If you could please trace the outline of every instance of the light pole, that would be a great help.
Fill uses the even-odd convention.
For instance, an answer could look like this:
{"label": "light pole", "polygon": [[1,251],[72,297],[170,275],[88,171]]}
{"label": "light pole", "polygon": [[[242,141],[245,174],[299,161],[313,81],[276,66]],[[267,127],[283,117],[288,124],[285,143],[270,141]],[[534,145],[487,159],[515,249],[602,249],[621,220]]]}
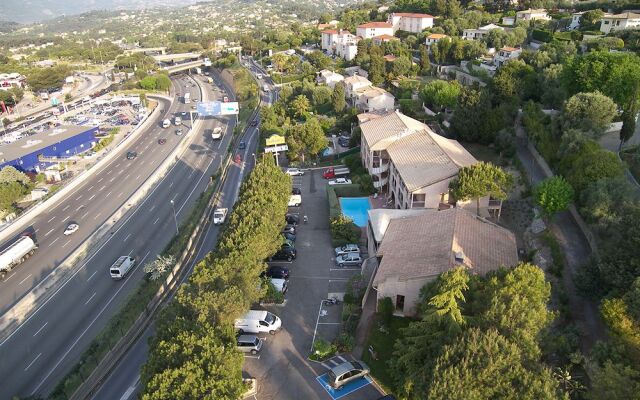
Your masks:
{"label": "light pole", "polygon": [[172,206],[173,213],[175,226],[176,230],[176,235],[180,234],[179,233],[178,227],[177,220],[174,203],[174,200],[170,200],[170,202]]}
{"label": "light pole", "polygon": [[255,152],[254,154],[253,152],[252,154],[254,161],[254,166],[257,165],[256,156]]}

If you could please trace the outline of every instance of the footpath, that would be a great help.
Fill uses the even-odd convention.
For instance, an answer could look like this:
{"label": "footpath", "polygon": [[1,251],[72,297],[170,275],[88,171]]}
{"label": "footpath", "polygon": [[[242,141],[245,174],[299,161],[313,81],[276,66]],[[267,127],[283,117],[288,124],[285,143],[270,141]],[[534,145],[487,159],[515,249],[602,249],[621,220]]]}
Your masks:
{"label": "footpath", "polygon": [[[558,241],[565,257],[568,269],[562,276],[565,291],[569,299],[570,311],[573,319],[579,327],[583,337],[581,344],[583,353],[589,351],[597,341],[605,338],[606,334],[605,326],[600,316],[597,304],[593,301],[582,297],[577,291],[574,281],[574,277],[579,269],[590,261],[591,256],[595,251],[595,241],[584,223],[574,210],[559,213],[550,221],[548,228]],[[528,140],[525,131],[521,124],[521,115],[519,115],[515,123],[516,137],[516,152],[529,179],[532,187],[549,177],[553,176],[553,172]]]}

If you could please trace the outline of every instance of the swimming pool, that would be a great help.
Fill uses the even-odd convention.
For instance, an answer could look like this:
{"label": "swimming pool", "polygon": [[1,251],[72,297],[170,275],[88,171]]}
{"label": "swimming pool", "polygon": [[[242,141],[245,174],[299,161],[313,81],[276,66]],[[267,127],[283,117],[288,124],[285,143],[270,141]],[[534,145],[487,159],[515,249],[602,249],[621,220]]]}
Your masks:
{"label": "swimming pool", "polygon": [[370,202],[368,197],[343,197],[339,198],[342,214],[352,219],[356,225],[360,227],[364,227],[367,225],[368,217],[368,211],[371,207]]}

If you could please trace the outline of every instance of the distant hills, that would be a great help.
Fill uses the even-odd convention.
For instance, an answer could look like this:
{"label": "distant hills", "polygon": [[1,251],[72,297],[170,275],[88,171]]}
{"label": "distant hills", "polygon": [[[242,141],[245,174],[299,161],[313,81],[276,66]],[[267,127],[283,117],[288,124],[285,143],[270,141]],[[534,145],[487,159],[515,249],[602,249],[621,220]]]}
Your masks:
{"label": "distant hills", "polygon": [[[197,0],[4,0],[2,10],[5,19],[22,23],[30,23],[43,21],[64,15],[73,15],[95,10],[139,9],[157,7],[177,7],[195,4]],[[3,21],[0,21],[0,30],[3,25]]]}

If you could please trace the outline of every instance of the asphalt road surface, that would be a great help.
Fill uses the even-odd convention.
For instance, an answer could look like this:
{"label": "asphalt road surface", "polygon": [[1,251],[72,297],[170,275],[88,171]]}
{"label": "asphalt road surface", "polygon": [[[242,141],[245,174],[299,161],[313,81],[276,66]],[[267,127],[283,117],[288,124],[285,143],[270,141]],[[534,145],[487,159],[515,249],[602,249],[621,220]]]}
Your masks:
{"label": "asphalt road surface", "polygon": [[[134,400],[141,389],[140,378],[140,369],[146,361],[148,353],[148,341],[155,331],[152,323],[120,361],[92,399],[99,400]],[[221,191],[220,202],[217,206],[232,209],[237,199],[241,182],[253,167],[255,161],[253,157],[255,153],[259,136],[257,127],[249,127],[241,140],[247,144],[246,149],[242,150],[234,149],[232,154],[241,154],[241,159],[245,161],[242,165],[233,165],[228,169],[227,178]],[[206,254],[214,248],[217,242],[220,227],[210,223],[198,244],[197,254],[189,265],[189,274],[198,262],[204,258]],[[271,104],[277,94],[269,77],[268,81],[261,81],[260,87],[267,82],[271,88],[270,93],[261,93],[263,105]]]}
{"label": "asphalt road surface", "polygon": [[[143,201],[135,207],[112,229],[109,241],[95,251],[93,255],[78,267],[72,278],[56,291],[50,299],[21,324],[14,334],[0,344],[0,371],[6,383],[0,386],[0,398],[8,398],[12,396],[47,395],[74,364],[90,342],[116,312],[143,277],[142,265],[161,252],[175,233],[174,209],[178,223],[187,216],[190,209],[225,155],[226,144],[231,139],[234,120],[207,119],[203,130],[191,133],[189,137],[174,135],[175,126],[164,130],[157,125],[145,132],[129,147],[117,150],[123,153],[102,172],[97,174],[48,212],[41,215],[34,224],[40,248],[32,259],[15,269],[15,275],[2,285],[2,293],[13,290],[14,294],[3,302],[19,297],[19,293],[43,278],[76,246],[96,228],[133,193],[167,156],[180,140],[193,140],[188,149]],[[131,255],[137,259],[136,268],[122,281],[114,281],[109,277],[108,268],[120,255]],[[196,87],[186,87],[192,80],[186,78],[174,80],[177,92],[191,91],[194,98],[201,97]],[[222,140],[215,141],[205,135],[205,131],[227,124],[227,133]],[[62,232],[69,221],[80,223],[80,230],[71,237],[63,237]],[[191,108],[176,101],[170,110],[165,104],[168,113]],[[129,150],[137,151],[139,157],[127,161],[124,154]],[[166,145],[157,144],[159,138],[167,138]],[[208,85],[208,99],[215,98]]]}

